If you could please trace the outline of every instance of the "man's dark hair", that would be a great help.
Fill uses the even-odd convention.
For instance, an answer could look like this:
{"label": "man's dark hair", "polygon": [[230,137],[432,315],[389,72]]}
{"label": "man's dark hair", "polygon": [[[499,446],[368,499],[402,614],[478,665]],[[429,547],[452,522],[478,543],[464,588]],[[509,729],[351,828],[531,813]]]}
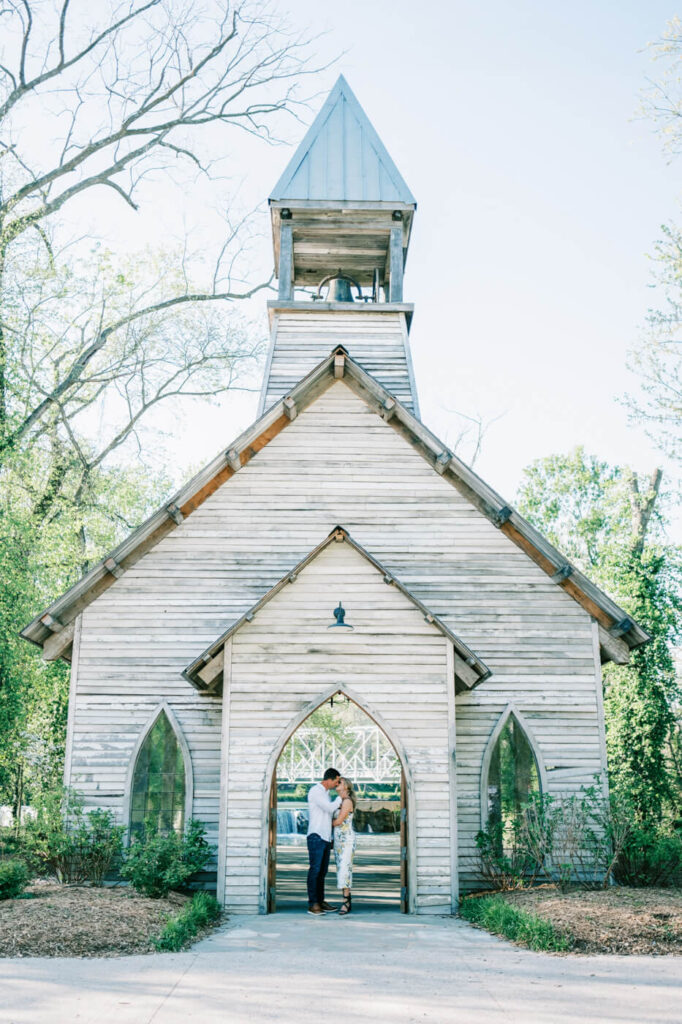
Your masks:
{"label": "man's dark hair", "polygon": [[335,769],[330,767],[325,772],[323,777],[323,781],[334,780],[340,777],[340,773]]}

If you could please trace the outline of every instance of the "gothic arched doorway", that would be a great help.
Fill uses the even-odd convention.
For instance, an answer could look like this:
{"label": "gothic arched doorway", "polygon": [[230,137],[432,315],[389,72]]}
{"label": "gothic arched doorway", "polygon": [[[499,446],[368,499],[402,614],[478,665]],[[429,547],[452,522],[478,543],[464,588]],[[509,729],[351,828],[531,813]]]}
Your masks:
{"label": "gothic arched doorway", "polygon": [[[268,820],[267,865],[267,910],[303,909],[307,903],[306,880],[308,865],[306,838],[307,826],[307,793],[310,786],[321,779],[326,767],[334,767],[353,782],[359,799],[354,818],[357,836],[353,883],[354,907],[370,910],[389,909],[406,912],[409,908],[408,873],[410,858],[408,847],[408,784],[404,759],[379,722],[358,700],[339,690],[323,700],[296,721],[281,744],[272,768]],[[333,853],[327,883],[328,897],[332,902],[337,894]]]}

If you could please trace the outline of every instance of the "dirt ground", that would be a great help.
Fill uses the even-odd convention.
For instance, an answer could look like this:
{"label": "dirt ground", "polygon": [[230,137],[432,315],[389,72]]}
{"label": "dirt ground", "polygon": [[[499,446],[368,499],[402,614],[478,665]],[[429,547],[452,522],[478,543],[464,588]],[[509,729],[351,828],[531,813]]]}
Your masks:
{"label": "dirt ground", "polygon": [[649,954],[682,954],[682,889],[653,889],[614,887],[601,891],[576,891],[562,894],[553,886],[543,886],[535,889],[517,891],[504,894],[511,903],[548,919],[560,930],[570,933],[575,939],[574,951],[589,953]]}
{"label": "dirt ground", "polygon": [[164,899],[150,899],[137,894],[129,888],[99,888],[87,886],[69,886],[41,880],[30,885],[22,898],[0,901],[0,957],[55,956],[84,957],[115,956],[152,951],[151,939],[161,931],[167,917],[177,914],[188,897],[173,893]]}

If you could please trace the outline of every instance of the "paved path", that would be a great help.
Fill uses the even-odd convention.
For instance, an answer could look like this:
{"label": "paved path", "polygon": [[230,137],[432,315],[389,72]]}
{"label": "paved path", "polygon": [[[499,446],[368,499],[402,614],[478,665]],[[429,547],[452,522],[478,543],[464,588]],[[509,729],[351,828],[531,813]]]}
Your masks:
{"label": "paved path", "polygon": [[283,913],[268,917],[237,918],[187,953],[100,960],[0,960],[0,1021],[5,1024],[208,1024],[221,1021],[231,1024],[317,1024],[324,1020],[349,1024],[541,1024],[679,1024],[682,1019],[682,957],[558,957],[522,951],[454,919],[408,917],[388,912],[359,914],[346,919]]}

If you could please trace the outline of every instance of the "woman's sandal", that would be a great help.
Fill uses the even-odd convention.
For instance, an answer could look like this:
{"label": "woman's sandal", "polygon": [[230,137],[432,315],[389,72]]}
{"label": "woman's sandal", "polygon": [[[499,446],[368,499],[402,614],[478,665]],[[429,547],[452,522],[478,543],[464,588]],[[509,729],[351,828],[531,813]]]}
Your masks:
{"label": "woman's sandal", "polygon": [[342,904],[341,908],[339,912],[339,916],[345,915],[351,912],[352,906],[352,899],[350,894],[343,898]]}

